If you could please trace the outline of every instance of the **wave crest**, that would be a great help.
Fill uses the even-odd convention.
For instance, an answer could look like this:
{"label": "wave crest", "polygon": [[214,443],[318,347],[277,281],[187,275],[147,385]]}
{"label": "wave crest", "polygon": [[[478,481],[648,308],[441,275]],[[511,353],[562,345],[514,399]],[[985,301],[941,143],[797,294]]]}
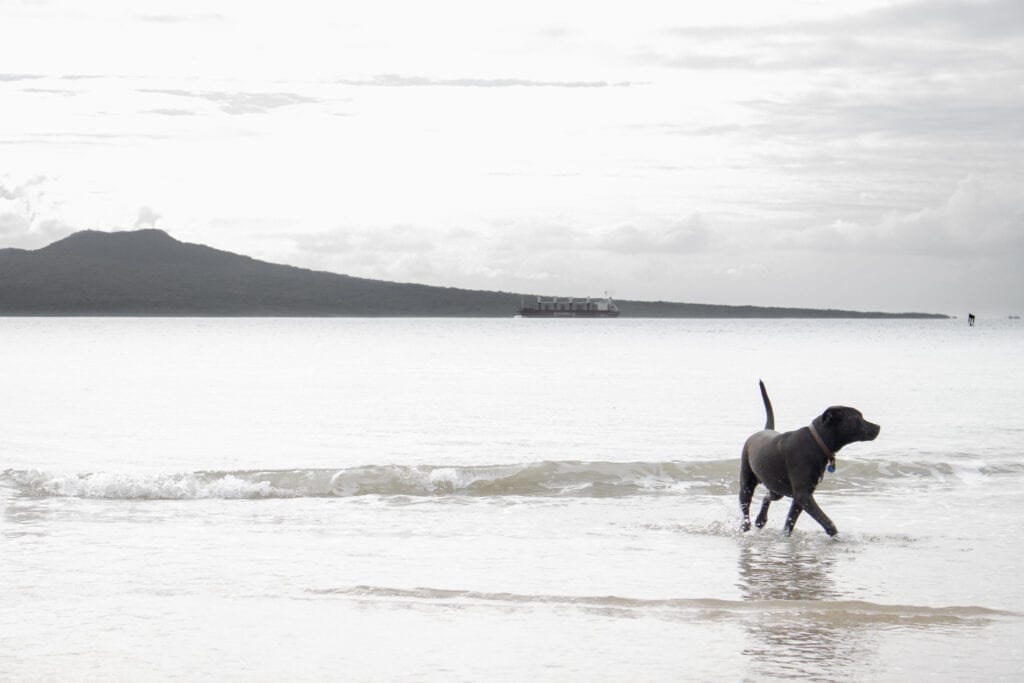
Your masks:
{"label": "wave crest", "polygon": [[[0,474],[0,482],[27,496],[157,500],[290,498],[328,496],[346,497],[371,495],[425,497],[453,496],[602,497],[650,496],[684,493],[711,495],[735,495],[738,489],[738,459],[699,461],[626,462],[539,461],[534,463],[480,466],[387,465],[324,469],[211,471],[162,474],[130,472],[58,473],[33,470],[8,470]],[[831,490],[872,491],[882,479],[941,486],[965,476],[1007,475],[1004,469],[977,463],[965,470],[962,465],[894,460],[840,460],[837,473],[826,475],[825,483]]]}

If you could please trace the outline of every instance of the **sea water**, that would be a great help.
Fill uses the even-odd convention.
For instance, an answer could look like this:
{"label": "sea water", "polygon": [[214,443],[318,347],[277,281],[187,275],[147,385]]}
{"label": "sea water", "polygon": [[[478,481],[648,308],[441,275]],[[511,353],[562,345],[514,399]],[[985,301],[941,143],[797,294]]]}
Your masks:
{"label": "sea water", "polygon": [[[800,320],[77,319],[6,318],[0,329],[0,679],[469,680],[810,680],[1019,679],[1024,668],[1024,584],[1021,573],[1024,508],[1024,327],[1018,321]],[[846,446],[816,496],[841,532],[832,540],[805,514],[788,539],[780,532],[789,501],[775,502],[766,529],[741,534],[737,497],[740,447],[765,421],[757,379],[766,381],[780,430],[801,428],[831,404],[853,405],[883,427],[877,441]]]}

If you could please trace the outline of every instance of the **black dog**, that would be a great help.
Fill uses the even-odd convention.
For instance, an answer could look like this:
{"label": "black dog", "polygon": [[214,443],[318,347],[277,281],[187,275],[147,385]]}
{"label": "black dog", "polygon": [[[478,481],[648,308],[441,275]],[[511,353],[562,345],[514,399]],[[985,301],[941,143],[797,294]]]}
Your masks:
{"label": "black dog", "polygon": [[744,444],[741,459],[739,500],[743,517],[742,530],[750,530],[749,508],[755,488],[760,483],[768,489],[755,523],[761,529],[767,521],[767,514],[771,502],[789,495],[793,500],[784,527],[785,534],[790,535],[801,512],[805,510],[833,537],[838,529],[813,499],[813,492],[823,476],[827,465],[834,470],[835,452],[849,443],[874,440],[879,434],[880,426],[866,421],[859,410],[843,406],[829,407],[807,427],[784,433],[774,432],[774,413],[763,382],[759,382],[767,416],[765,429],[750,436]]}

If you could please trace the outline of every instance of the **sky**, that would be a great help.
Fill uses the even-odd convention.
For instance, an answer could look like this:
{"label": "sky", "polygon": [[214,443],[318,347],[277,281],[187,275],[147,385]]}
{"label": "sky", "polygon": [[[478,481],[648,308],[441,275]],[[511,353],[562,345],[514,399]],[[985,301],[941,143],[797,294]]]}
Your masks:
{"label": "sky", "polygon": [[78,230],[164,229],[177,238],[280,263],[371,278],[478,289],[625,299],[997,315],[1020,314],[1024,308],[1024,4],[1019,0],[655,2],[333,2],[0,0],[0,247],[38,248]]}

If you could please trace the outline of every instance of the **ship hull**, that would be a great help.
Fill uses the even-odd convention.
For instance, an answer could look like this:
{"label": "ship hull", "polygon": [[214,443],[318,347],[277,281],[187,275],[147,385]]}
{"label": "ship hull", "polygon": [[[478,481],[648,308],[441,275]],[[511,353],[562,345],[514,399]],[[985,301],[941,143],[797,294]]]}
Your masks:
{"label": "ship hull", "polygon": [[524,308],[519,311],[520,316],[526,318],[615,318],[619,316],[619,311],[577,311],[555,310],[546,310],[530,309]]}

